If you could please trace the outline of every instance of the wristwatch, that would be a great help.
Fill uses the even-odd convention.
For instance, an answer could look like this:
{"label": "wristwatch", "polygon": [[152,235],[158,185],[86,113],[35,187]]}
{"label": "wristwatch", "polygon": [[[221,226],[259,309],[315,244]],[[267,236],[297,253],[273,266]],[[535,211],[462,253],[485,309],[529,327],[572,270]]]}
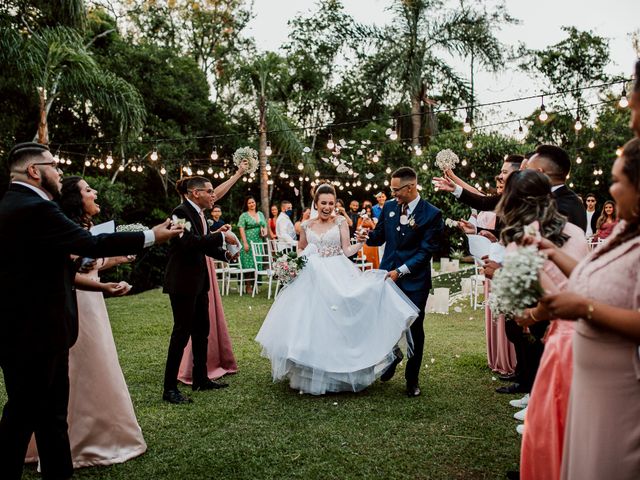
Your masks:
{"label": "wristwatch", "polygon": [[398,269],[395,269],[396,274],[397,272],[398,278],[402,278],[404,275],[405,274]]}

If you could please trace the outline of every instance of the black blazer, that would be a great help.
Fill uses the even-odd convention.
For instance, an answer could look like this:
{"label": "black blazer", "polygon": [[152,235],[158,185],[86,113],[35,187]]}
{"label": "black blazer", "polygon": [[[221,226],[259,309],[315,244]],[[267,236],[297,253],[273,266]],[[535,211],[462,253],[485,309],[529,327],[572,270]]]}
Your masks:
{"label": "black blazer", "polygon": [[21,185],[12,184],[0,203],[0,303],[2,310],[0,317],[0,353],[58,352],[69,348],[76,342],[78,331],[77,308],[74,286],[75,269],[70,254],[94,258],[133,254],[143,251],[144,237],[142,232],[107,234],[94,236],[66,217],[56,203],[42,198],[35,192]]}
{"label": "black blazer", "polygon": [[558,211],[567,217],[569,222],[574,224],[581,228],[584,231],[586,231],[586,209],[576,194],[565,185],[563,185],[552,193],[556,200]]}
{"label": "black blazer", "polygon": [[204,232],[201,218],[196,210],[187,200],[173,210],[173,215],[181,219],[185,219],[191,223],[190,231],[185,230],[184,234],[171,240],[168,261],[165,272],[163,293],[171,294],[196,295],[209,288],[208,268],[206,262],[205,255],[221,260],[226,261],[225,251],[223,247],[223,233],[209,233],[208,224]]}
{"label": "black blazer", "polygon": [[[591,218],[591,229],[594,235],[596,235],[595,234],[597,230],[597,221],[599,217],[599,214],[595,210]],[[585,211],[585,225],[586,223],[586,215],[587,213]],[[586,232],[586,228],[585,226],[585,230]]]}
{"label": "black blazer", "polygon": [[493,195],[485,196],[470,192],[463,188],[462,193],[459,199],[461,202],[479,211],[494,211],[501,198],[501,195]]}

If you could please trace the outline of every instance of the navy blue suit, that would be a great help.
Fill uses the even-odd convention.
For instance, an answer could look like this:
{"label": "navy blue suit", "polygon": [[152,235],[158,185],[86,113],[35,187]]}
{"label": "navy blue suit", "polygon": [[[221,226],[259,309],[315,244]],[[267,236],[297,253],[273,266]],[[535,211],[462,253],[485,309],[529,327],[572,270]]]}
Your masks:
{"label": "navy blue suit", "polygon": [[401,207],[395,199],[385,203],[376,228],[369,233],[368,245],[373,246],[385,245],[384,255],[380,264],[380,269],[392,271],[406,264],[410,272],[399,279],[397,284],[420,310],[420,314],[410,328],[414,343],[414,354],[408,361],[405,374],[408,386],[417,384],[424,346],[424,332],[423,327],[424,311],[431,286],[431,271],[430,266],[432,255],[438,251],[443,237],[444,225],[441,211],[421,198],[409,216],[411,221],[406,225],[400,225]]}

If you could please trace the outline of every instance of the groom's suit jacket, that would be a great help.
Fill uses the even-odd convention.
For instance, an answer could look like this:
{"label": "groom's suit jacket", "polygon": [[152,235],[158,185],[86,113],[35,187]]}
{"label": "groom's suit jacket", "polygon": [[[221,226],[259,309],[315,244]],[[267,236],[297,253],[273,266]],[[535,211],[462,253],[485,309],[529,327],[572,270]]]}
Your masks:
{"label": "groom's suit jacket", "polygon": [[405,264],[411,272],[398,279],[398,286],[407,293],[422,292],[427,295],[431,287],[431,277],[430,262],[433,254],[438,252],[444,229],[441,211],[428,202],[421,198],[409,217],[412,224],[400,225],[401,208],[395,199],[386,202],[381,215],[375,229],[369,233],[368,245],[379,246],[386,242],[380,268],[389,272]]}
{"label": "groom's suit jacket", "polygon": [[173,215],[181,219],[185,219],[191,224],[190,231],[185,230],[184,234],[171,240],[168,261],[165,272],[163,293],[172,294],[195,295],[209,288],[209,278],[205,255],[221,260],[226,261],[225,252],[223,245],[223,233],[210,234],[208,224],[203,228],[201,217],[193,206],[186,200],[173,210]]}
{"label": "groom's suit jacket", "polygon": [[31,189],[18,184],[12,184],[0,203],[0,309],[0,353],[58,352],[68,349],[75,343],[78,333],[77,307],[74,286],[75,269],[70,254],[94,258],[133,254],[142,251],[144,244],[144,234],[140,232],[107,234],[94,236],[67,218],[55,202],[44,199]]}

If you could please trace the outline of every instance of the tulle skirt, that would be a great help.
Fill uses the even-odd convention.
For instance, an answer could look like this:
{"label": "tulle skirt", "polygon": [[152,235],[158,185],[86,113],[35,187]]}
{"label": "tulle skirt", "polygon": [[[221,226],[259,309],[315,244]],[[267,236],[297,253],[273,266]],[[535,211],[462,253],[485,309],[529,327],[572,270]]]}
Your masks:
{"label": "tulle skirt", "polygon": [[355,392],[362,390],[375,381],[394,360],[393,348],[398,344],[410,347],[409,328],[420,312],[392,280],[384,280],[386,271],[372,270],[362,272],[343,255],[324,257],[312,255],[297,279],[283,289],[274,302],[256,338],[263,348],[261,353],[271,361],[273,380],[278,381],[288,377],[291,388],[307,393],[318,395],[330,392],[348,391]]}

